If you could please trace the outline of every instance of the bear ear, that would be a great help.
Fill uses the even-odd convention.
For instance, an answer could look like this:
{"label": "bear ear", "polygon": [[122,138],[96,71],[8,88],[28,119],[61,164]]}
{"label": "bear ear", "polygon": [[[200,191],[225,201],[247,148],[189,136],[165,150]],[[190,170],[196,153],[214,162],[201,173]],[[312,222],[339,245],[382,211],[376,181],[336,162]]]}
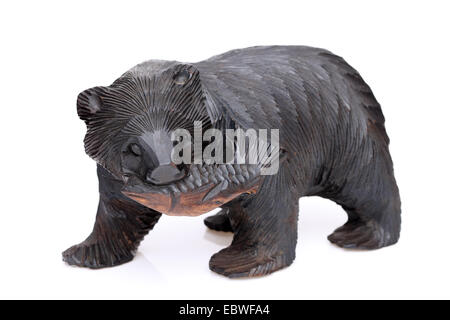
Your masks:
{"label": "bear ear", "polygon": [[187,64],[181,63],[183,64],[177,64],[173,69],[174,74],[173,76],[173,80],[177,85],[181,85],[182,86],[189,82],[193,76],[197,75],[199,73],[198,72],[193,65]]}
{"label": "bear ear", "polygon": [[108,88],[104,87],[95,87],[86,90],[82,92],[78,95],[77,102],[77,112],[80,118],[88,124],[94,115],[103,108],[103,100],[104,94]]}

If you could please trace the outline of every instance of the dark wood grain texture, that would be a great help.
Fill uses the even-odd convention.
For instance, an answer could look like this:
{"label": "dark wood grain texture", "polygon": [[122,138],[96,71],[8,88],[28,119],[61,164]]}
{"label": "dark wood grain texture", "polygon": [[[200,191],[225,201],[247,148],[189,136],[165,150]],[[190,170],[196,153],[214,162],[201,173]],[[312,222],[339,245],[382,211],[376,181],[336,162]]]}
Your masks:
{"label": "dark wood grain texture", "polygon": [[[221,205],[223,211],[204,220],[210,229],[234,232],[232,245],[211,256],[210,269],[229,277],[262,276],[289,265],[294,261],[297,238],[298,199],[305,196],[319,196],[335,201],[348,213],[348,222],[329,236],[329,241],[343,248],[376,249],[397,243],[400,235],[400,199],[389,151],[389,139],[385,130],[383,113],[371,90],[358,73],[340,57],[326,50],[300,46],[270,46],[234,50],[198,63],[151,60],[132,68],[108,87],[94,87],[79,94],[77,105],[78,114],[88,127],[85,142],[86,151],[99,165],[100,202],[93,233],[84,242],[65,251],[62,258],[70,264],[93,268],[112,266],[131,260],[141,240],[155,225],[162,213],[176,215],[199,215]],[[262,162],[255,165],[240,164],[224,165],[214,164],[176,165],[170,161],[170,133],[179,127],[194,132],[194,121],[202,121],[203,129],[278,129],[283,158],[277,175],[261,176]]]}

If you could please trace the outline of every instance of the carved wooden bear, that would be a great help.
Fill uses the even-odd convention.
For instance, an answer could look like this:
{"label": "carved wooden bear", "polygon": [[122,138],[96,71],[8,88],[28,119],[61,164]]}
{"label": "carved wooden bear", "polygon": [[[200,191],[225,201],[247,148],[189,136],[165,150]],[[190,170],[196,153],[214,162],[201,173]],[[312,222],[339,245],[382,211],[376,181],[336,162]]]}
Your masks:
{"label": "carved wooden bear", "polygon": [[[234,232],[234,237],[231,245],[212,256],[210,263],[211,270],[230,277],[258,276],[270,273],[291,264],[294,260],[297,237],[298,199],[304,196],[320,196],[335,201],[348,213],[348,221],[327,238],[333,243],[344,248],[376,249],[397,243],[400,231],[400,200],[388,147],[389,140],[385,130],[382,111],[371,90],[358,73],[341,58],[325,50],[300,46],[270,46],[234,50],[198,63],[187,64],[171,61],[152,60],[138,65],[124,74],[109,87],[94,87],[79,94],[77,104],[78,115],[88,125],[85,140],[86,153],[98,163],[100,198],[95,226],[91,235],[83,242],[63,252],[63,258],[68,264],[92,268],[115,266],[131,260],[141,240],[156,224],[162,213],[177,215],[198,215],[220,206],[223,211],[206,219],[205,224],[211,229]],[[193,132],[195,121],[201,121],[204,128],[233,129],[279,129],[279,144],[282,155],[277,174],[261,176],[261,165],[204,163],[174,164],[170,157],[173,144],[170,134],[179,127]]]}

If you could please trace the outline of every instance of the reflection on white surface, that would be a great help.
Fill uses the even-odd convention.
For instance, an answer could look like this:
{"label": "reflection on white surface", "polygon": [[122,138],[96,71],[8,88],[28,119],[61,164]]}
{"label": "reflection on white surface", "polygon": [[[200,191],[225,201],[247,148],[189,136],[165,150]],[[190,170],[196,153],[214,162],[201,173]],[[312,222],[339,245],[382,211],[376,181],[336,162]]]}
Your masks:
{"label": "reflection on white surface", "polygon": [[204,239],[208,241],[212,242],[219,246],[226,247],[230,245],[232,241],[233,237],[233,233],[229,232],[223,232],[207,229],[204,233]]}

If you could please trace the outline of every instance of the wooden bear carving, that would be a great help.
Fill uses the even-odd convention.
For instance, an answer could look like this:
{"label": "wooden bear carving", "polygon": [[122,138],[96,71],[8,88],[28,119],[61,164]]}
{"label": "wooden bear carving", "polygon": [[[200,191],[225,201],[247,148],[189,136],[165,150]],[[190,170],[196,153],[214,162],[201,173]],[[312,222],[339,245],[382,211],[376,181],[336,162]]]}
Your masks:
{"label": "wooden bear carving", "polygon": [[[110,267],[131,261],[143,237],[154,227],[163,213],[173,215],[199,215],[220,206],[222,211],[204,220],[210,229],[235,233],[231,246],[213,255],[209,263],[211,270],[229,277],[262,276],[289,265],[294,261],[297,238],[298,199],[305,196],[320,196],[335,201],[348,213],[348,221],[328,237],[331,242],[343,248],[375,249],[397,243],[400,232],[400,200],[388,147],[389,140],[385,130],[382,111],[371,90],[358,73],[341,58],[325,50],[300,46],[270,46],[234,50],[198,63],[186,64],[173,61],[151,60],[138,65],[124,74],[109,87],[94,87],[79,94],[77,104],[78,115],[86,124],[85,150],[98,164],[100,198],[95,225],[91,235],[83,242],[63,252],[63,258],[68,264],[92,268]],[[175,144],[172,133],[179,129],[194,136],[198,130],[216,129],[222,131],[278,129],[277,170],[269,174],[262,174],[268,163],[258,158],[256,162],[236,162],[239,148],[235,148],[230,158],[215,162],[199,161],[177,163],[173,160]],[[199,147],[194,144],[193,152],[203,155],[205,140],[204,136]],[[243,145],[252,148],[252,144],[247,135]],[[267,150],[275,145],[275,140],[269,140]]]}

